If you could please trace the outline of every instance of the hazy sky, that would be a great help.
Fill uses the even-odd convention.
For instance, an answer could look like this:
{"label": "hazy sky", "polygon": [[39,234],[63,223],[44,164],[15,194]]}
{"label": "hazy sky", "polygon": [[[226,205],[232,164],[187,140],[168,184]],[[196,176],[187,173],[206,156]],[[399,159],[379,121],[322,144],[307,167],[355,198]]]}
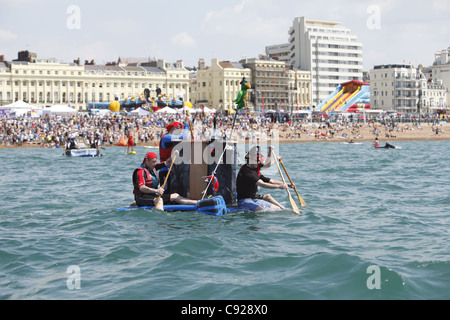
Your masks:
{"label": "hazy sky", "polygon": [[450,47],[450,0],[411,1],[401,0],[361,1],[355,0],[318,0],[312,1],[290,0],[229,0],[225,1],[205,0],[129,1],[43,0],[0,0],[0,53],[9,61],[17,58],[17,51],[26,50],[37,53],[38,58],[56,58],[69,63],[79,57],[81,61],[94,59],[98,65],[115,60],[119,57],[152,57],[172,62],[183,59],[185,66],[196,66],[199,58],[204,58],[209,66],[212,58],[223,60],[237,61],[243,58],[253,58],[264,52],[266,45],[288,43],[288,31],[295,17],[304,16],[309,19],[339,22],[352,31],[363,44],[364,71],[369,71],[374,65],[407,62],[429,66],[434,62],[434,52]]}

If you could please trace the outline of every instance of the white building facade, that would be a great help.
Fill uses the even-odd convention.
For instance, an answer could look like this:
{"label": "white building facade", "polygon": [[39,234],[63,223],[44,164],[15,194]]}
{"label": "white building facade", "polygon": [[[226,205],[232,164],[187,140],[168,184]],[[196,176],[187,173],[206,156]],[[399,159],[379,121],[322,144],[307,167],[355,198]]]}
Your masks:
{"label": "white building facade", "polygon": [[446,92],[446,103],[447,109],[450,105],[450,47],[440,51],[435,52],[435,61],[431,67],[424,68],[424,73],[435,82],[439,82],[441,80]]}
{"label": "white building facade", "polygon": [[[363,76],[363,54],[362,43],[359,42],[356,35],[351,34],[350,30],[335,22],[308,20],[304,17],[294,18],[293,26],[289,29],[290,57],[290,62],[296,69],[306,70],[311,72],[312,89],[312,100],[313,104],[317,105],[331,93],[341,83],[353,80],[362,80]],[[279,50],[283,49],[280,44]]]}
{"label": "white building facade", "polygon": [[287,64],[290,64],[291,60],[290,55],[291,55],[290,50],[291,45],[290,43],[287,43],[283,44],[267,46],[265,47],[266,55],[271,58],[279,61],[283,61]]}
{"label": "white building facade", "polygon": [[66,63],[51,59],[35,59],[28,61],[0,62],[0,106],[21,100],[37,106],[44,107],[56,104],[67,104],[79,111],[86,110],[89,103],[94,102],[109,102],[117,98],[121,99],[141,95],[146,88],[150,89],[154,98],[157,87],[161,89],[163,94],[170,99],[182,97],[184,101],[189,101],[189,72],[184,67],[181,60],[174,63],[167,63],[163,60],[129,66],[107,65],[79,65],[75,63]]}
{"label": "white building facade", "polygon": [[438,109],[444,107],[446,103],[446,90],[441,81],[433,81],[427,78],[421,70],[415,68],[411,65],[380,65],[374,67],[370,72],[371,108],[383,110],[387,111],[392,110],[403,113],[430,112],[434,112]]}
{"label": "white building facade", "polygon": [[192,102],[198,107],[202,105],[221,111],[227,112],[231,109],[235,109],[235,105],[233,102],[241,89],[240,83],[244,77],[250,82],[251,70],[245,67],[241,64],[237,62],[224,61],[220,61],[216,58],[212,58],[210,67],[203,66],[197,71],[196,88],[195,92],[196,96],[192,98]]}

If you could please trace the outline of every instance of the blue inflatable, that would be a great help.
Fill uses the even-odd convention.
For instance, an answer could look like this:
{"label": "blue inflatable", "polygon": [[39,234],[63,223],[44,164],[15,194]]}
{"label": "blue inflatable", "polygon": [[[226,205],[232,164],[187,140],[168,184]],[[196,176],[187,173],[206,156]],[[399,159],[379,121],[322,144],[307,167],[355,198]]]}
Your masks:
{"label": "blue inflatable", "polygon": [[[209,215],[218,216],[226,215],[228,213],[226,204],[222,196],[213,197],[199,201],[196,205],[164,205],[164,211],[176,212],[177,211],[195,211]],[[149,207],[128,207],[117,209],[117,211],[127,211],[139,209],[145,209],[150,210],[154,208],[154,205]]]}

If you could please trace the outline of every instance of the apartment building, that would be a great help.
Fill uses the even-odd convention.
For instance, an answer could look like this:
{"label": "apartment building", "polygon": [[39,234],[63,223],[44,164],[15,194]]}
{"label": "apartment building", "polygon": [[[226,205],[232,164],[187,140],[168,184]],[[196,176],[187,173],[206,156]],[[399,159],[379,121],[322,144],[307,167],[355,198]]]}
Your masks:
{"label": "apartment building", "polygon": [[186,101],[190,100],[189,91],[189,71],[184,68],[182,61],[174,63],[168,63],[161,59],[157,61],[127,65],[97,65],[60,62],[55,59],[39,59],[34,55],[29,55],[25,59],[23,54],[19,54],[19,59],[10,62],[0,61],[0,104],[4,105],[20,100],[42,107],[58,104],[68,104],[78,110],[86,110],[88,103],[93,102],[108,102],[113,100],[117,97],[121,99],[141,95],[146,88],[150,89],[152,96],[156,97],[156,89],[160,88],[167,97],[177,99],[181,97]]}
{"label": "apartment building", "polygon": [[291,44],[289,43],[284,43],[286,44],[282,44],[266,46],[265,51],[267,56],[275,60],[282,61],[283,61],[287,64],[290,64],[291,60],[290,55],[290,50]]}
{"label": "apartment building", "polygon": [[[289,31],[289,41],[290,63],[296,68],[302,70],[306,70],[311,72],[312,91],[312,104],[317,105],[324,99],[341,83],[353,80],[362,80],[363,76],[363,58],[362,43],[358,41],[357,36],[351,33],[349,29],[336,22],[309,20],[304,17],[299,17],[294,19],[293,24]],[[282,51],[284,47],[281,44],[277,51]],[[280,52],[276,54],[282,55]]]}
{"label": "apartment building", "polygon": [[438,109],[444,107],[446,102],[446,90],[441,81],[435,81],[428,79],[420,69],[416,69],[411,65],[382,65],[376,66],[370,71],[371,97],[371,106],[373,109],[392,110],[403,113],[420,112],[434,112]]}
{"label": "apartment building", "polygon": [[311,74],[307,71],[297,70],[288,65],[283,61],[268,59],[257,59],[245,59],[240,61],[243,65],[251,70],[251,81],[253,92],[249,98],[256,110],[277,110],[281,109],[287,111],[310,109],[311,105]]}
{"label": "apartment building", "polygon": [[204,60],[200,59],[199,68],[197,72],[197,77],[194,83],[196,87],[195,92],[196,96],[192,100],[198,107],[202,105],[221,111],[228,111],[231,109],[235,109],[235,105],[233,102],[241,89],[240,83],[244,77],[249,81],[251,77],[251,70],[245,67],[240,62],[220,61],[216,58],[212,58],[210,66],[205,66]]}
{"label": "apartment building", "polygon": [[67,63],[54,59],[38,59],[35,54],[20,54],[19,59],[8,62],[0,59],[0,106],[20,100],[41,107],[57,104],[67,104],[79,111],[86,110],[90,102],[110,102],[116,98],[121,99],[140,96],[147,87],[155,98],[157,87],[170,99],[181,99],[189,101],[198,107],[202,105],[214,108],[221,111],[228,111],[235,108],[234,102],[241,88],[240,82],[244,77],[251,83],[252,87],[248,94],[250,110],[276,110],[280,108],[286,110],[309,109],[311,105],[312,92],[310,72],[296,69],[282,61],[267,59],[246,59],[239,62],[221,61],[212,58],[211,66],[206,67],[204,61],[200,60],[198,72],[186,70],[181,60],[174,63],[168,63],[162,60],[148,62],[126,63],[111,63],[104,65],[97,65],[92,62],[80,65],[79,61]]}
{"label": "apartment building", "polygon": [[435,59],[433,65],[429,67],[424,68],[423,71],[427,77],[433,79],[433,81],[437,82],[441,80],[446,92],[446,106],[449,107],[450,105],[450,46],[449,48],[435,52]]}

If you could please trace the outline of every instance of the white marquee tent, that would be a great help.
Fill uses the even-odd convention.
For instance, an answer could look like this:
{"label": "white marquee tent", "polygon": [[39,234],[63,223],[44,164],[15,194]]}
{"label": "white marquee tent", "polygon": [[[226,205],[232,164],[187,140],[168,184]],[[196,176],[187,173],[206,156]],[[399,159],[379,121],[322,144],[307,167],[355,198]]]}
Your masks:
{"label": "white marquee tent", "polygon": [[196,109],[196,112],[212,113],[216,113],[216,110],[211,108],[209,108],[206,106],[202,107],[204,108],[200,108]]}
{"label": "white marquee tent", "polygon": [[198,112],[192,108],[187,107],[189,106],[184,106],[181,108],[176,110],[177,113],[184,113],[189,112],[189,114],[194,113]]}
{"label": "white marquee tent", "polygon": [[150,113],[150,112],[145,110],[140,107],[128,113],[130,115],[140,115],[138,116],[145,115],[149,115]]}
{"label": "white marquee tent", "polygon": [[43,109],[43,114],[60,115],[70,115],[75,114],[78,112],[76,110],[72,108],[67,105],[61,105],[55,104],[57,105],[52,105],[51,107]]}
{"label": "white marquee tent", "polygon": [[178,113],[175,110],[169,107],[165,107],[161,109],[160,108],[157,112],[156,110],[156,113],[162,113],[173,114]]}
{"label": "white marquee tent", "polygon": [[27,113],[33,111],[37,111],[38,114],[43,109],[40,107],[36,106],[26,103],[23,100],[19,100],[15,102],[8,105],[1,106],[0,109],[3,110],[9,110],[14,113],[16,117],[17,116],[27,115]]}

